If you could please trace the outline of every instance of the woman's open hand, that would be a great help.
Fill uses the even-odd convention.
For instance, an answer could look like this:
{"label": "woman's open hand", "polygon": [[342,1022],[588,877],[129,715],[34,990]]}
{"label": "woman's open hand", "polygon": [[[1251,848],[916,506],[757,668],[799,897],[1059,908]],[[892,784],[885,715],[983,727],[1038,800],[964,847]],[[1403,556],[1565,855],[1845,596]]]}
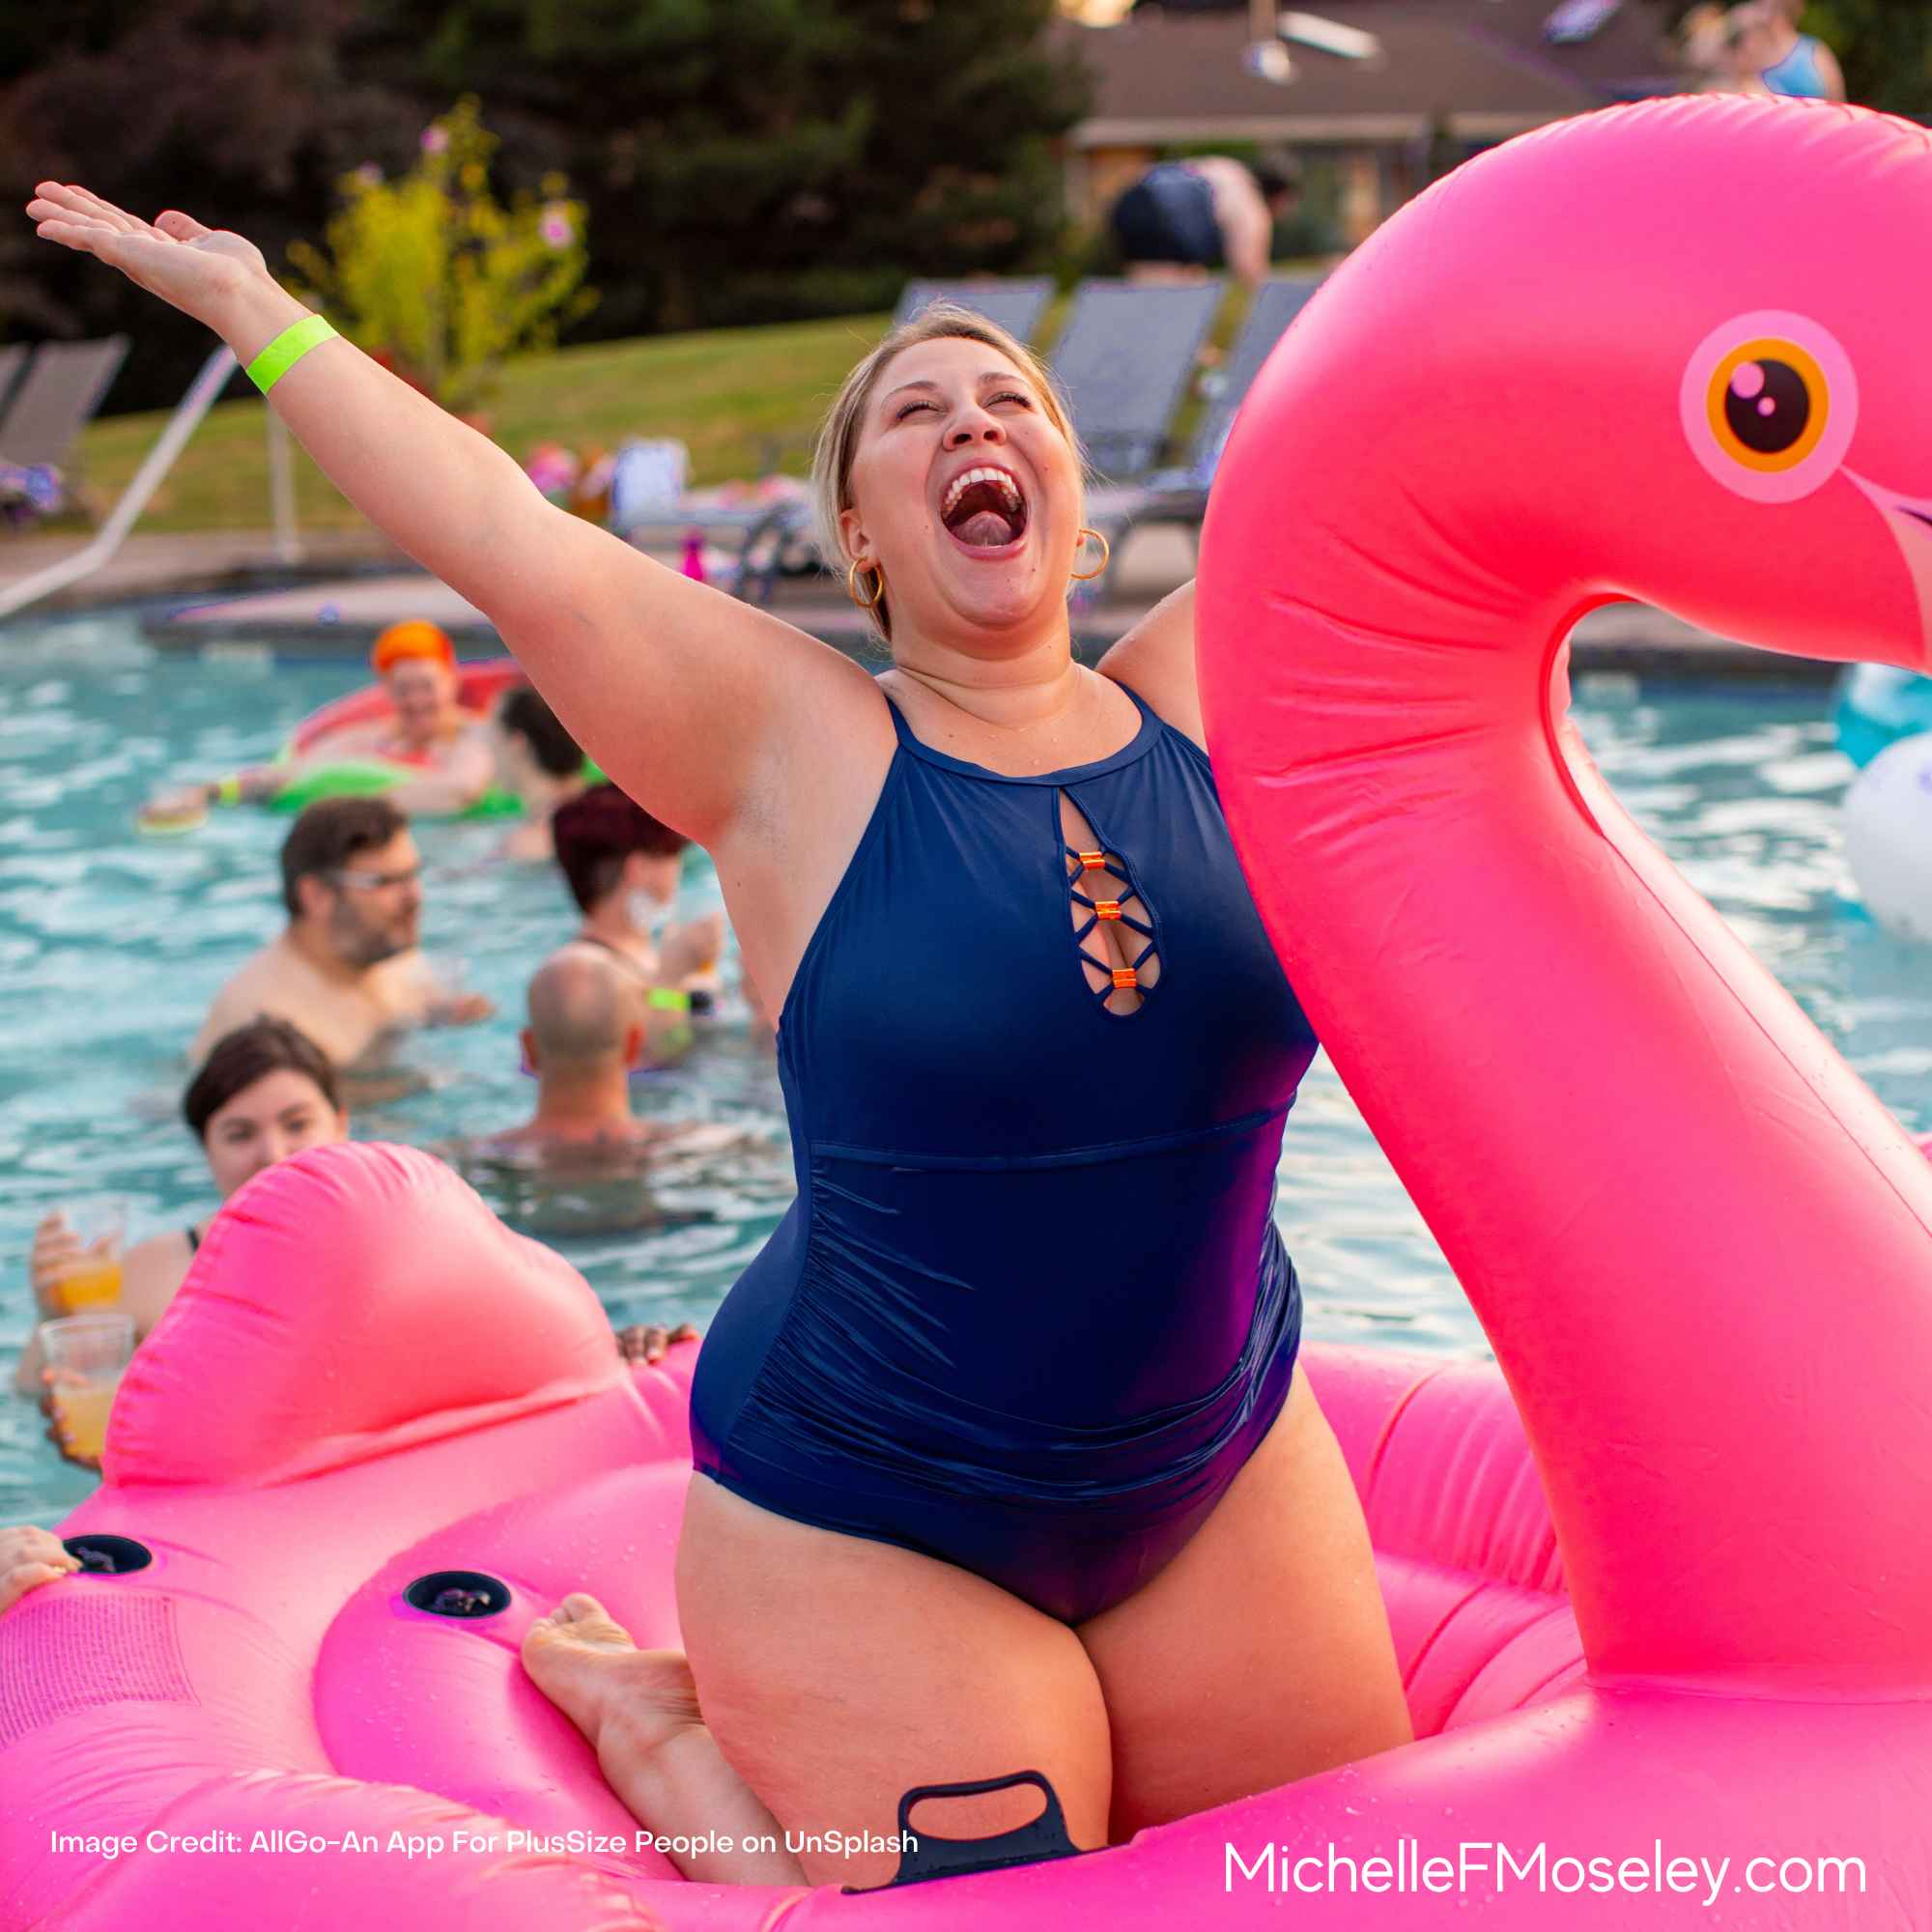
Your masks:
{"label": "woman's open hand", "polygon": [[177,308],[215,328],[236,289],[254,277],[268,278],[267,265],[258,247],[236,233],[211,230],[180,211],[165,211],[150,225],[82,187],[43,181],[25,210],[41,238],[94,256]]}

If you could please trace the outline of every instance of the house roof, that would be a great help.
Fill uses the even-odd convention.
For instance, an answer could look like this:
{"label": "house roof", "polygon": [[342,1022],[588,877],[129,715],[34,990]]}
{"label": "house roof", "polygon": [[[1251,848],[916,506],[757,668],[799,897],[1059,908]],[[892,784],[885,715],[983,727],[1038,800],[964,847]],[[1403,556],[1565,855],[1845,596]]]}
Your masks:
{"label": "house roof", "polygon": [[1679,88],[1660,10],[1644,0],[1625,0],[1591,39],[1565,45],[1547,41],[1543,27],[1555,0],[1313,0],[1309,11],[1376,35],[1382,50],[1375,60],[1350,60],[1291,44],[1295,77],[1285,87],[1250,74],[1240,59],[1249,38],[1247,10],[1187,12],[1142,8],[1114,28],[1089,28],[1066,21],[1054,31],[1086,64],[1094,81],[1094,109],[1069,136],[1076,148],[1143,145],[1202,139],[1318,141],[1404,139],[1419,135],[1440,121],[1464,138],[1496,138],[1612,101]]}

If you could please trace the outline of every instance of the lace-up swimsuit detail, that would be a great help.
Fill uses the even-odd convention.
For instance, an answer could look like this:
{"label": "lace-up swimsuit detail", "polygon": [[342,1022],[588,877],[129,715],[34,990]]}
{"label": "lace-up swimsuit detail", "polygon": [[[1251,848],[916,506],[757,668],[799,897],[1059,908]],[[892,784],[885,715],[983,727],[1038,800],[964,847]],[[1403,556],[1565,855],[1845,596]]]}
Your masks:
{"label": "lace-up swimsuit detail", "polygon": [[1317,1042],[1271,950],[1235,858],[1205,753],[1135,698],[1141,728],[1111,757],[1033,778],[1001,775],[923,745],[892,707],[898,743],[873,814],[801,962],[781,1018],[778,1055],[793,1143],[799,1197],[715,1317],[695,1376],[692,1415],[696,1468],[754,1504],[794,1520],[907,1548],[976,1572],[1059,1619],[1079,1623],[1133,1594],[1187,1542],[1265,1434],[1286,1400],[1300,1332],[1300,1290],[1270,1215],[1284,1120]]}

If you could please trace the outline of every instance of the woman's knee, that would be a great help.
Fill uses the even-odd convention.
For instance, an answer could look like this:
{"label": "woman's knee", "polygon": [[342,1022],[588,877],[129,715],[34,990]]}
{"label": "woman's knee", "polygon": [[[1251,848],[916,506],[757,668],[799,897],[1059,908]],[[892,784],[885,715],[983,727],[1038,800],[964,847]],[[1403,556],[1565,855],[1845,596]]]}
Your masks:
{"label": "woman's knee", "polygon": [[1394,1747],[1409,1738],[1406,1702],[1362,1511],[1331,1431],[1298,1370],[1290,1401],[1263,1443],[1191,1542],[1142,1591],[1081,1628],[1109,1705],[1116,1759],[1114,1830],[1117,1836]]}
{"label": "woman's knee", "polygon": [[[903,1792],[917,1785],[975,1781],[1036,1769],[1055,1786],[1076,1845],[1105,1843],[1113,1776],[1106,1712],[1091,1662],[1073,1632],[978,1577],[912,1551],[792,1523],[702,1482],[694,1485],[678,1565],[679,1610],[704,1719],[724,1756],[789,1833],[891,1836]],[[932,1801],[919,1807],[914,1830],[970,1839],[1028,1823],[1040,1809],[1037,1790],[1022,1787],[969,1799]],[[897,1854],[803,1854],[812,1883],[882,1884],[895,1873]]]}

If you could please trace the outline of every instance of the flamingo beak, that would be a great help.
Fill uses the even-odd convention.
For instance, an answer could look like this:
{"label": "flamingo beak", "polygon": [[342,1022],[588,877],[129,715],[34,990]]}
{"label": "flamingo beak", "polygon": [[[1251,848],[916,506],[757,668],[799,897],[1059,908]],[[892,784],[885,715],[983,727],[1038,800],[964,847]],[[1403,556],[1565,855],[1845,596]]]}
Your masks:
{"label": "flamingo beak", "polygon": [[1910,497],[1875,483],[1848,469],[1841,472],[1857,485],[1884,517],[1912,577],[1920,626],[1921,668],[1932,671],[1932,497]]}

